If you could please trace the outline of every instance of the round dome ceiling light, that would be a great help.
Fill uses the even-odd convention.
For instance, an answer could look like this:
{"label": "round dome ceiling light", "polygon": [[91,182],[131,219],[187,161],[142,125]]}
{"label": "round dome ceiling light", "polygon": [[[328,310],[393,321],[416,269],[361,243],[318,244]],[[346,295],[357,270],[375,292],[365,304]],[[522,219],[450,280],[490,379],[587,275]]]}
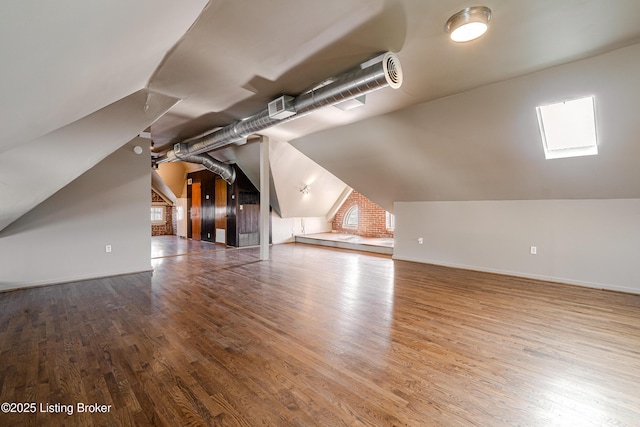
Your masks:
{"label": "round dome ceiling light", "polygon": [[452,40],[456,42],[465,42],[473,40],[483,35],[488,30],[488,23],[491,18],[491,11],[488,7],[482,6],[474,6],[463,9],[449,18],[445,26],[445,30],[449,33]]}

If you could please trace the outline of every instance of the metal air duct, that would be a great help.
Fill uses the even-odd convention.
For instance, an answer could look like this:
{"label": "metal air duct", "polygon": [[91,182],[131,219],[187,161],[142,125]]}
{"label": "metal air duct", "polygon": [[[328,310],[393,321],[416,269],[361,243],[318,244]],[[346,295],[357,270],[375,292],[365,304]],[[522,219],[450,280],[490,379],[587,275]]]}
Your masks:
{"label": "metal air duct", "polygon": [[[157,163],[172,161],[178,161],[182,158],[221,148],[243,140],[251,135],[273,126],[287,122],[303,116],[323,107],[336,104],[374,91],[389,86],[397,90],[402,84],[402,71],[398,57],[390,51],[377,57],[382,61],[369,61],[362,67],[343,74],[330,83],[321,87],[299,95],[289,102],[295,114],[285,118],[279,118],[270,116],[268,108],[252,116],[232,123],[220,129],[188,142],[178,143],[164,155],[156,159]],[[176,155],[176,146],[182,150],[180,156]]]}
{"label": "metal air duct", "polygon": [[233,166],[220,162],[207,154],[203,154],[199,155],[187,155],[178,157],[179,161],[204,165],[206,169],[218,175],[229,184],[233,184],[236,178],[236,172]]}

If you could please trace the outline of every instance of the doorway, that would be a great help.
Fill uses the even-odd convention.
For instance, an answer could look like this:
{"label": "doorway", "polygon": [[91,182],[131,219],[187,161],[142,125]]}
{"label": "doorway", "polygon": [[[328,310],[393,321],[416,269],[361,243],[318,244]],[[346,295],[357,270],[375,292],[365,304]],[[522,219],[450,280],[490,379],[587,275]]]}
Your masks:
{"label": "doorway", "polygon": [[215,243],[221,243],[226,244],[227,242],[226,236],[227,224],[227,183],[222,179],[217,178],[215,181],[215,189],[214,196],[215,200],[214,209],[215,239]]}
{"label": "doorway", "polygon": [[194,240],[201,240],[201,217],[202,209],[201,186],[201,182],[193,182],[191,186],[191,206],[190,210],[191,228],[191,238]]}

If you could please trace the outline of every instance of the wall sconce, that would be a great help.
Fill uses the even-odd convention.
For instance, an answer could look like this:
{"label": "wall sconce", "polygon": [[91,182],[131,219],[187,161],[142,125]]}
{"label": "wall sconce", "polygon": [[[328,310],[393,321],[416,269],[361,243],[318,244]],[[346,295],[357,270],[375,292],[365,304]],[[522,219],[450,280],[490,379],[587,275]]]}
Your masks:
{"label": "wall sconce", "polygon": [[305,185],[298,190],[304,195],[308,195],[310,190],[310,187],[307,185]]}

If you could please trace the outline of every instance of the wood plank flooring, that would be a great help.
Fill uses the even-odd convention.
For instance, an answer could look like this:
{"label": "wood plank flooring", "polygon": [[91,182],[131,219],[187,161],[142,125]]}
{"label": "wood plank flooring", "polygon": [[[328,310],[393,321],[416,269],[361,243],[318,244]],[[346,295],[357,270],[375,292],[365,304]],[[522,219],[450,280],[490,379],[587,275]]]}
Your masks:
{"label": "wood plank flooring", "polygon": [[[154,273],[123,276],[2,293],[0,297],[0,402],[35,402],[38,406],[36,413],[0,413],[0,426],[185,425],[250,426],[640,426],[640,296],[392,260],[386,256],[294,244],[272,246],[271,261],[258,262],[258,249],[204,251],[154,259]],[[77,412],[77,403],[112,405],[107,413]],[[40,412],[41,405],[70,405],[74,414]]]}

